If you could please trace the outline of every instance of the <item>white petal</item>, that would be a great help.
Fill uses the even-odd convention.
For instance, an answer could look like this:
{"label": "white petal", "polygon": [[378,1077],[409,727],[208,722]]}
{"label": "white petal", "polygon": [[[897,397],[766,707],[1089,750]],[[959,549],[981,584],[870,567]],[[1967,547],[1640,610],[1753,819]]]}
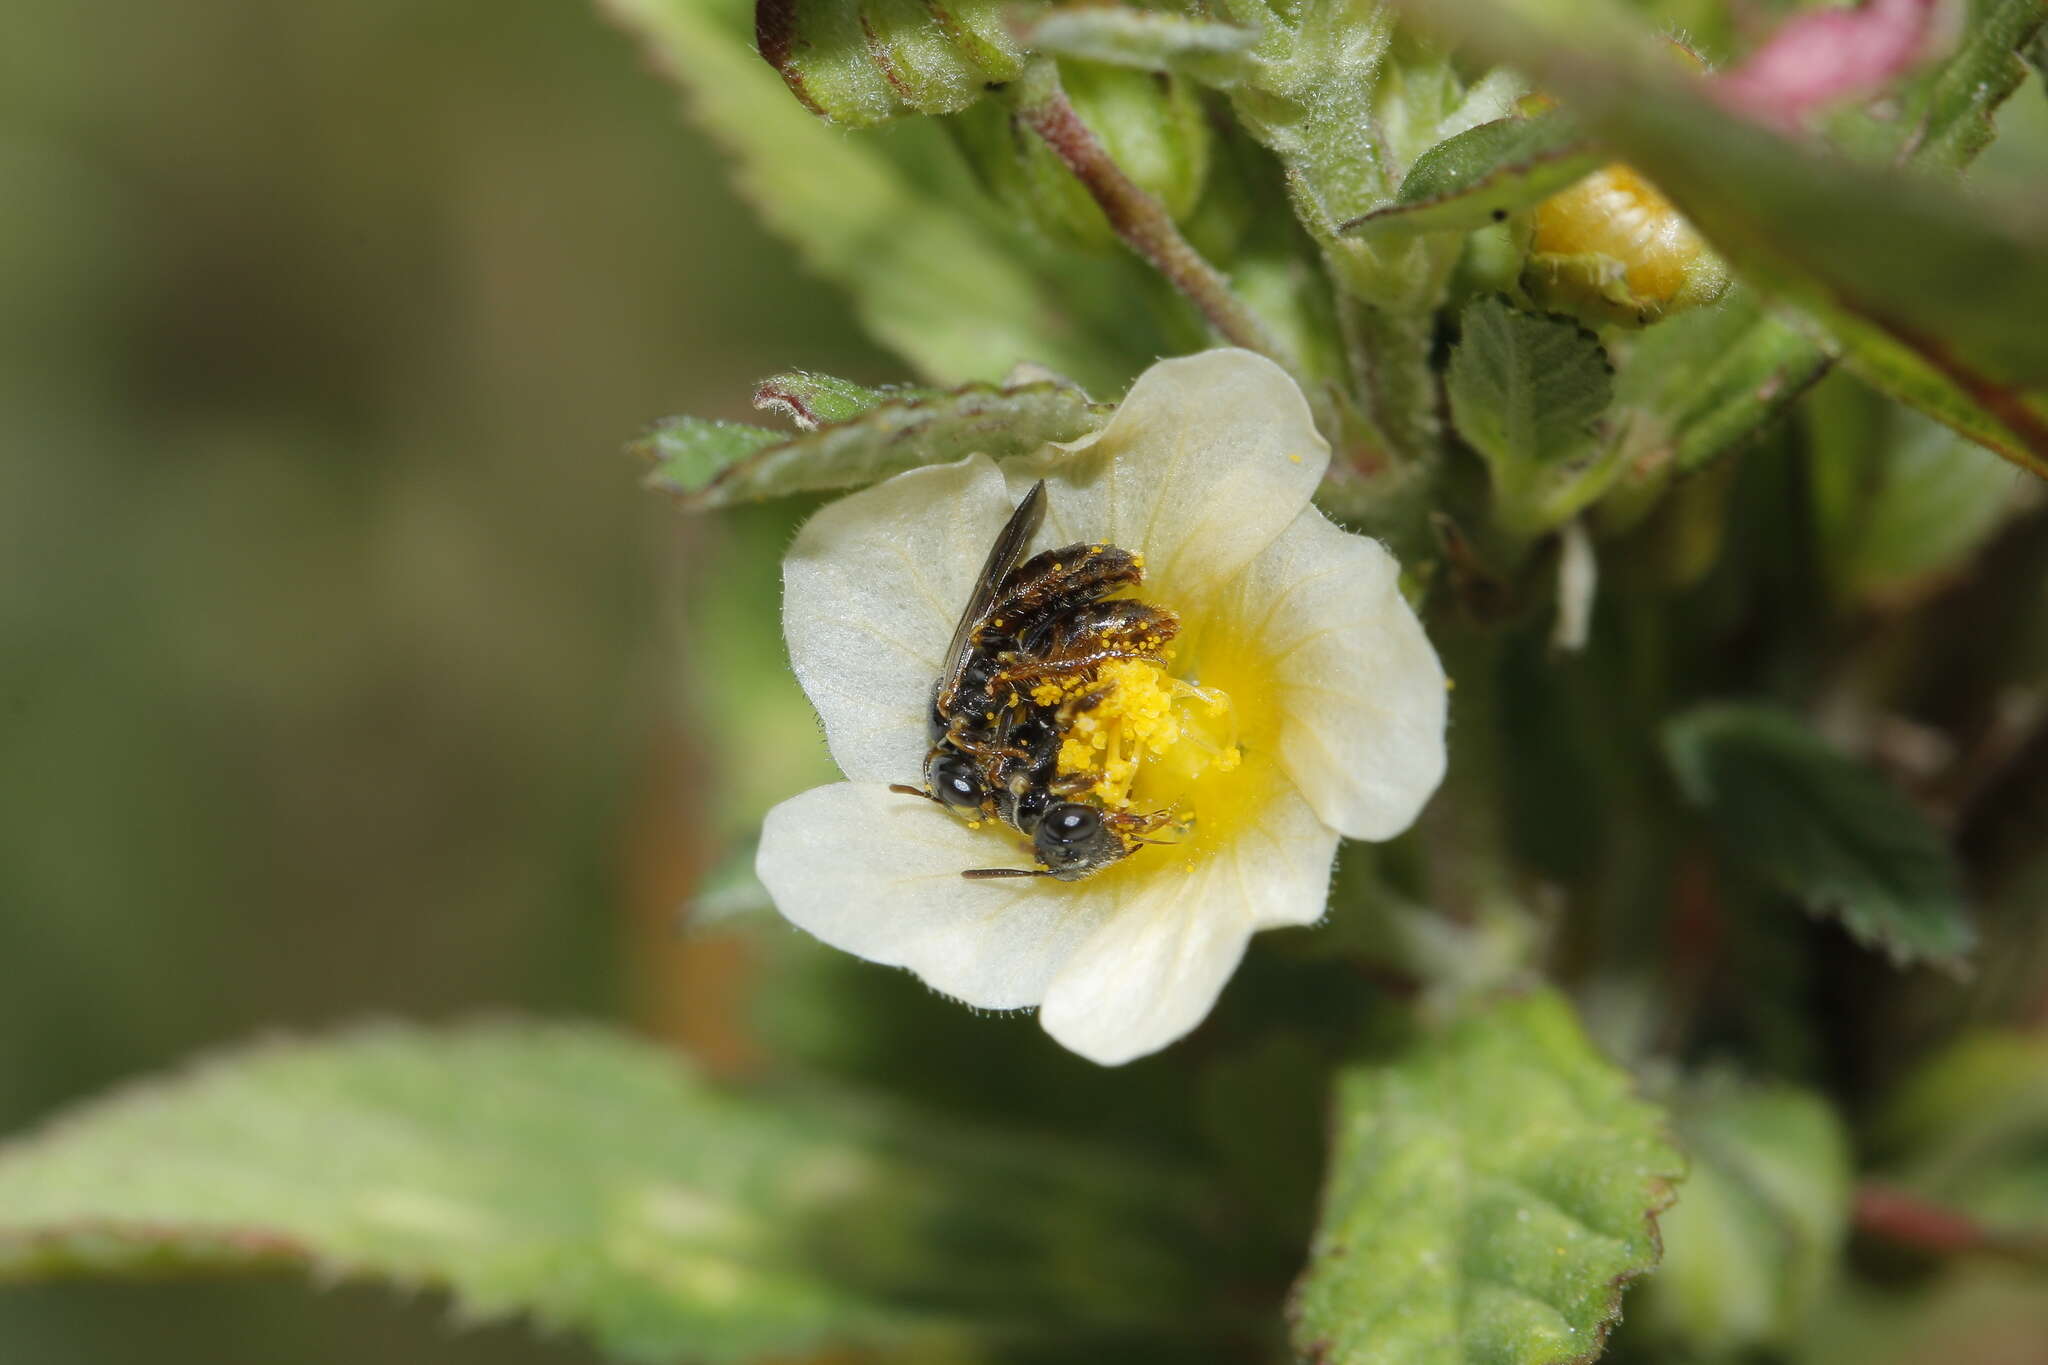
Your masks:
{"label": "white petal", "polygon": [[1108,425],[1096,434],[1028,459],[1006,462],[1012,504],[1041,474],[1053,479],[1042,546],[1101,540],[1145,554],[1148,590],[1169,597],[1203,590],[1236,574],[1301,512],[1323,476],[1330,456],[1299,387],[1278,365],[1249,351],[1225,349],[1157,363],[1140,376]]}
{"label": "white petal", "polygon": [[919,783],[926,750],[926,713],[945,649],[990,546],[1015,507],[990,460],[978,455],[954,464],[913,470],[823,507],[800,531],[784,564],[784,629],[794,671],[823,722],[830,751],[843,772],[856,781]]}
{"label": "white petal", "polygon": [[1322,820],[1351,838],[1389,839],[1409,826],[1442,779],[1445,766],[1446,684],[1442,666],[1420,623],[1400,593],[1398,564],[1379,542],[1342,531],[1311,507],[1250,568],[1237,587],[1234,607],[1256,629],[1263,653],[1275,663],[1274,693],[1283,718],[1278,744],[1283,765]]}
{"label": "white petal", "polygon": [[968,881],[959,875],[965,868],[1030,865],[1017,835],[972,829],[934,803],[865,783],[840,783],[807,791],[773,808],[764,822],[756,867],[762,881],[784,917],[828,944],[878,963],[907,967],[935,989],[981,1008],[1009,1009],[1038,1004],[1052,978],[1074,950],[1107,916],[1109,898],[1087,882],[1066,884],[1040,878]]}
{"label": "white petal", "polygon": [[1134,868],[1113,915],[1078,947],[1046,991],[1040,1017],[1043,1028],[1062,1045],[1102,1065],[1118,1065],[1161,1049],[1191,1031],[1210,1011],[1255,929],[1312,922],[1322,915],[1337,837],[1297,795],[1281,787],[1256,824],[1208,856],[1175,865]]}

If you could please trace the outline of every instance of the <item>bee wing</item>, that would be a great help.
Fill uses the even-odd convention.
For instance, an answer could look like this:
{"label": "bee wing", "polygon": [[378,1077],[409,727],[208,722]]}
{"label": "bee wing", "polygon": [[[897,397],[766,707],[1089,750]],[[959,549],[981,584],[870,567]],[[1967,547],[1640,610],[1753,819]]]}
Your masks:
{"label": "bee wing", "polygon": [[1002,583],[1016,566],[1043,521],[1045,505],[1045,485],[1042,479],[1029,490],[995,540],[958,623],[947,652],[936,695],[943,706],[950,703],[971,652],[975,631],[988,619]]}

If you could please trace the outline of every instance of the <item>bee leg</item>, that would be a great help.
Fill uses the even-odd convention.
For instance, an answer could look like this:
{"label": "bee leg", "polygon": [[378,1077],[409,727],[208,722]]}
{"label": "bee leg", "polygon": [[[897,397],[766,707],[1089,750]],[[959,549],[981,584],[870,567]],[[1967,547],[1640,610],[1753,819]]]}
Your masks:
{"label": "bee leg", "polygon": [[1121,836],[1136,842],[1154,843],[1167,842],[1145,839],[1139,836],[1150,834],[1172,823],[1174,813],[1169,809],[1142,814],[1136,814],[1126,811],[1109,813],[1106,818],[1113,830]]}
{"label": "bee leg", "polygon": [[960,875],[963,879],[976,880],[990,880],[1004,878],[1035,877],[1045,877],[1053,875],[1049,870],[1035,869],[986,868],[963,870]]}
{"label": "bee leg", "polygon": [[1025,690],[1037,682],[1085,675],[1119,658],[1156,660],[1178,632],[1180,622],[1172,613],[1141,602],[1123,599],[1086,604],[1059,618],[1033,648],[1006,655],[991,687]]}

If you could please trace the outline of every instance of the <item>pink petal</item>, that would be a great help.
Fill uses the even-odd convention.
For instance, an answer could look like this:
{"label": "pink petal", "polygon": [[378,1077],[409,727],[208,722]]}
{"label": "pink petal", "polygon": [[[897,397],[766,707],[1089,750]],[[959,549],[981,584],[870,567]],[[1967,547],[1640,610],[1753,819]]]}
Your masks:
{"label": "pink petal", "polygon": [[1929,49],[1935,0],[1872,0],[1861,8],[1806,14],[1786,23],[1740,65],[1714,81],[1715,93],[1732,109],[1780,126],[1795,125],[1812,109],[1881,87],[1918,65]]}

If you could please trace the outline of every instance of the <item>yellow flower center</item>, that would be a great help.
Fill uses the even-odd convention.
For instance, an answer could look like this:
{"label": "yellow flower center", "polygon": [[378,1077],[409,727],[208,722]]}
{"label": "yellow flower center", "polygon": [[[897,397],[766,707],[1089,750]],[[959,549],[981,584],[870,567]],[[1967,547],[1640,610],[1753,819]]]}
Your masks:
{"label": "yellow flower center", "polygon": [[1041,684],[1031,698],[1043,706],[1084,694],[1099,694],[1099,701],[1076,714],[1057,759],[1057,774],[1089,782],[1079,797],[1107,810],[1166,819],[1143,838],[1166,847],[1137,846],[1130,857],[1098,874],[1099,879],[1148,876],[1170,861],[1190,861],[1206,856],[1253,824],[1286,786],[1274,747],[1281,720],[1270,660],[1239,630],[1231,612],[1182,611],[1180,637],[1163,662],[1124,659],[1104,665],[1088,678]]}
{"label": "yellow flower center", "polygon": [[[1160,663],[1143,660],[1116,660],[1102,667],[1087,690],[1100,699],[1077,715],[1058,756],[1057,772],[1063,778],[1085,776],[1093,779],[1084,794],[1107,810],[1143,813],[1172,809],[1198,778],[1211,771],[1229,772],[1242,762],[1236,741],[1234,707],[1225,692],[1199,687],[1170,675]],[[1058,696],[1060,689],[1048,684],[1039,690]]]}

